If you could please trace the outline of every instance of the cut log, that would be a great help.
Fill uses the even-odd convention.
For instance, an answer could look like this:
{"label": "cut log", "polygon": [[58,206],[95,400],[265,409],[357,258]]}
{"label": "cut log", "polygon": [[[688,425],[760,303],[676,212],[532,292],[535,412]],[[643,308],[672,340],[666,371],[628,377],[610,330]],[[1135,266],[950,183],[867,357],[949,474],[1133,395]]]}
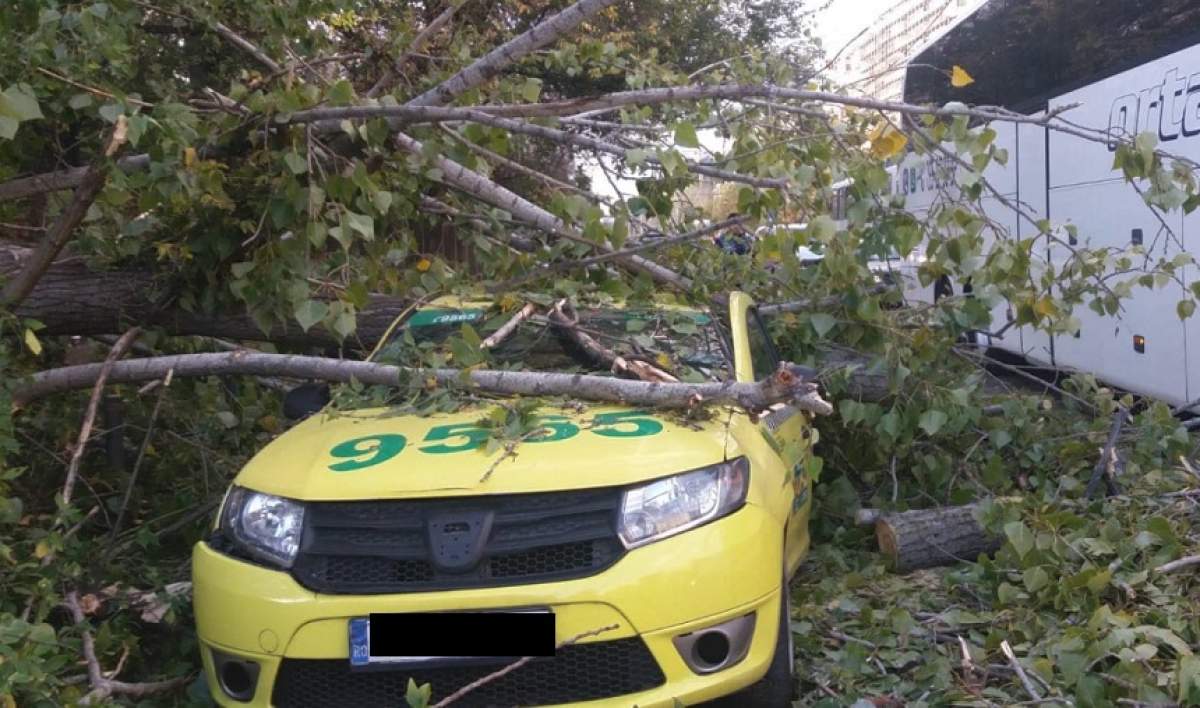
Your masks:
{"label": "cut log", "polygon": [[979,555],[992,553],[1000,548],[1003,539],[986,533],[975,517],[978,503],[964,506],[919,510],[883,515],[876,521],[876,538],[881,552],[887,560],[889,568],[898,573],[904,573],[919,569],[961,562],[975,562]]}

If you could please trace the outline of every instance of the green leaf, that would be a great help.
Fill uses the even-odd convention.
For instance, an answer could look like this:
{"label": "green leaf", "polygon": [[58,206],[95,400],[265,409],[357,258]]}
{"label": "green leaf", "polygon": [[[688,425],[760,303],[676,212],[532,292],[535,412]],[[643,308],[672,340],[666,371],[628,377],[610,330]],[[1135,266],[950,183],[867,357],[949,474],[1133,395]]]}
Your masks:
{"label": "green leaf", "polygon": [[348,308],[338,314],[335,318],[333,324],[333,330],[340,338],[344,339],[352,335],[356,330],[357,322],[355,312],[352,308]]}
{"label": "green leaf", "polygon": [[284,157],[285,163],[291,172],[296,175],[305,174],[308,170],[307,160],[302,156],[294,152],[288,152]]}
{"label": "green leaf", "polygon": [[824,338],[837,324],[837,319],[826,313],[814,313],[809,318],[810,322],[818,337]]}
{"label": "green leaf", "polygon": [[348,226],[353,230],[361,234],[364,239],[369,241],[374,239],[374,222],[372,217],[368,215],[351,212],[346,213]]}
{"label": "green leaf", "polygon": [[927,411],[920,416],[919,423],[920,428],[925,431],[927,435],[933,436],[942,428],[949,419],[947,414],[943,411],[934,409]]}
{"label": "green leaf", "polygon": [[293,313],[302,330],[306,332],[314,325],[322,321],[329,313],[329,305],[322,301],[310,299],[303,301],[296,305]]}
{"label": "green leaf", "polygon": [[0,94],[0,116],[8,117],[20,122],[44,118],[36,99],[28,90],[18,86],[11,86]]}
{"label": "green leaf", "polygon": [[1177,670],[1178,690],[1178,701],[1180,705],[1200,705],[1200,657],[1192,656],[1184,656],[1179,659]]}
{"label": "green leaf", "polygon": [[674,134],[676,145],[691,148],[699,148],[700,144],[698,138],[695,127],[689,122],[685,122],[676,123]]}
{"label": "green leaf", "polygon": [[15,135],[19,127],[19,122],[12,118],[5,116],[0,116],[0,138],[11,140]]}
{"label": "green leaf", "polygon": [[123,110],[121,106],[115,103],[109,103],[100,107],[99,112],[100,116],[106,121],[115,124],[120,116],[123,115]]}
{"label": "green leaf", "polygon": [[1035,537],[1023,523],[1019,521],[1013,521],[1004,525],[1004,532],[1007,538],[1019,557],[1023,559],[1029,552],[1033,550],[1035,543]]}
{"label": "green leaf", "polygon": [[1027,590],[1032,593],[1037,591],[1048,585],[1049,581],[1049,575],[1040,565],[1026,570],[1023,574],[1022,580]]}
{"label": "green leaf", "polygon": [[527,78],[521,88],[521,96],[530,103],[537,102],[540,96],[542,89],[542,80],[535,78]]}
{"label": "green leaf", "polygon": [[1191,317],[1195,313],[1196,307],[1196,302],[1193,300],[1181,300],[1177,305],[1177,314],[1181,320],[1185,320]]}
{"label": "green leaf", "polygon": [[418,686],[412,678],[409,678],[405,697],[409,708],[427,708],[432,692],[432,687],[429,683]]}
{"label": "green leaf", "polygon": [[392,192],[384,190],[378,190],[373,196],[373,202],[376,208],[381,215],[386,214],[389,210],[394,200],[394,196]]}
{"label": "green leaf", "polygon": [[822,214],[811,221],[810,228],[811,234],[816,240],[826,244],[830,242],[837,233],[837,224],[828,214]]}
{"label": "green leaf", "polygon": [[92,95],[86,92],[82,92],[73,95],[68,102],[69,107],[76,110],[80,110],[88,107],[92,105],[94,101]]}
{"label": "green leaf", "polygon": [[349,81],[342,79],[329,88],[327,94],[327,98],[330,103],[335,106],[343,106],[351,104],[354,99],[354,90]]}

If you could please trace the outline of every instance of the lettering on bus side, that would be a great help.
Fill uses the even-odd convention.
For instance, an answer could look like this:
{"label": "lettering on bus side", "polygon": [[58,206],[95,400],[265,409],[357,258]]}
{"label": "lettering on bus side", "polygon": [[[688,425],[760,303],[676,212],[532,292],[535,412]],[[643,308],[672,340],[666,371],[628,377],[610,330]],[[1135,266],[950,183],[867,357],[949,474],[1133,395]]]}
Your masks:
{"label": "lettering on bus side", "polygon": [[909,195],[929,191],[939,191],[952,186],[955,180],[956,166],[953,160],[948,157],[924,159],[911,166],[900,165],[894,175],[892,194]]}
{"label": "lettering on bus side", "polygon": [[[1113,137],[1131,138],[1142,132],[1155,131],[1162,142],[1168,142],[1200,134],[1200,72],[1189,75],[1175,67],[1166,71],[1162,82],[1116,98],[1112,103],[1108,124],[1108,134]],[[1117,142],[1109,142],[1109,151],[1117,150]]]}

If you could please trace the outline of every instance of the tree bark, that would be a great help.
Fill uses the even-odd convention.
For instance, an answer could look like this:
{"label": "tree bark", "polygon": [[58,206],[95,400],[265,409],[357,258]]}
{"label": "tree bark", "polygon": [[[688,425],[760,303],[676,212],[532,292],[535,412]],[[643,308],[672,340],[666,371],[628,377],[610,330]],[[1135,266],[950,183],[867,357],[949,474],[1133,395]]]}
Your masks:
{"label": "tree bark", "polygon": [[974,562],[980,554],[990,554],[999,549],[1002,542],[1000,538],[987,534],[975,518],[977,503],[965,506],[920,510],[883,515],[876,522],[876,537],[881,552],[894,572],[904,573],[919,569],[961,562]]}
{"label": "tree bark", "polygon": [[[44,324],[43,335],[96,335],[121,333],[133,324],[161,328],[170,335],[199,335],[238,340],[267,341],[283,345],[333,347],[339,344],[339,339],[325,328],[315,327],[305,332],[293,323],[279,324],[264,332],[249,314],[188,312],[169,301],[169,287],[150,272],[132,269],[101,271],[89,269],[79,258],[57,262],[50,266],[27,297],[14,311],[17,316],[35,319]],[[357,343],[368,347],[377,342],[397,315],[412,303],[408,298],[374,295],[358,313]],[[0,246],[0,277],[8,277],[20,271],[30,249]]]}
{"label": "tree bark", "polygon": [[[820,397],[817,384],[808,379],[809,370],[786,363],[762,381],[750,383],[712,383],[698,384],[643,382],[596,375],[536,372],[442,369],[415,369],[370,362],[243,351],[152,357],[115,362],[106,376],[109,383],[131,383],[156,380],[172,372],[176,378],[234,374],[322,380],[343,383],[354,381],[370,385],[399,385],[402,375],[432,381],[441,386],[466,386],[487,393],[513,396],[558,397],[664,408],[690,408],[702,404],[733,405],[752,411],[761,411],[776,403],[788,403],[804,411],[826,416],[833,412],[832,406]],[[89,364],[41,371],[14,393],[14,401],[20,406],[49,395],[93,386],[105,367],[101,364]]]}
{"label": "tree bark", "polygon": [[487,81],[503,69],[540,48],[554,42],[606,8],[614,4],[617,0],[580,0],[511,40],[490,51],[442,83],[408,102],[408,105],[427,106],[447,104],[463,93]]}

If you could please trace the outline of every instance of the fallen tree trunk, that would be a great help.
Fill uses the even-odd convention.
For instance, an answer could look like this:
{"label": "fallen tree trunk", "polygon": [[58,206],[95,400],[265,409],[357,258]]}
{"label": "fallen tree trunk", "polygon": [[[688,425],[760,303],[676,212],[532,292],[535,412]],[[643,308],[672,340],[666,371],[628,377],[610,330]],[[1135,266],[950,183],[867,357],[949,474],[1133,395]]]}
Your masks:
{"label": "fallen tree trunk", "polygon": [[[688,408],[703,404],[732,405],[758,412],[777,403],[789,403],[799,409],[821,415],[830,415],[834,408],[822,399],[808,369],[784,363],[770,376],[756,383],[712,383],[698,384],[643,382],[602,376],[560,373],[443,369],[414,369],[370,362],[243,351],[178,355],[125,360],[113,364],[106,380],[113,384],[157,380],[172,372],[174,377],[189,377],[236,374],[346,382],[355,381],[372,385],[399,385],[402,375],[432,381],[441,386],[465,386],[487,393],[503,395],[566,397],[585,400],[648,406],[658,408]],[[99,363],[47,370],[31,376],[31,382],[15,391],[14,400],[19,406],[52,394],[93,386],[104,368]]]}
{"label": "fallen tree trunk", "polygon": [[[136,269],[92,270],[79,260],[57,261],[49,267],[26,298],[14,311],[17,316],[39,320],[46,327],[38,334],[87,336],[122,333],[132,324],[160,328],[170,335],[195,335],[237,340],[266,341],[289,346],[339,346],[339,340],[333,333],[319,326],[305,331],[293,323],[277,325],[265,332],[248,313],[216,313],[190,312],[169,301],[169,287],[150,272]],[[373,294],[365,307],[358,311],[356,338],[366,348],[373,346],[399,314],[413,302],[407,298]],[[30,252],[27,248],[0,246],[0,279],[7,278],[20,271]]]}
{"label": "fallen tree trunk", "polygon": [[930,509],[880,515],[874,519],[877,540],[880,551],[886,558],[889,568],[898,573],[904,573],[919,569],[961,562],[974,562],[980,554],[991,554],[1000,548],[1002,540],[985,532],[975,517],[978,504],[964,506]]}
{"label": "fallen tree trunk", "polygon": [[[301,347],[335,347],[341,344],[335,335],[322,327],[314,327],[306,331],[293,324],[280,323],[265,332],[248,313],[216,313],[190,312],[169,302],[169,289],[150,272],[137,269],[93,270],[80,260],[67,260],[53,263],[14,314],[20,317],[36,319],[45,326],[38,334],[47,336],[70,335],[89,336],[119,334],[135,323],[147,328],[160,328],[170,336],[204,336],[243,341],[267,341],[279,345]],[[856,367],[847,380],[844,395],[863,401],[878,401],[890,396],[886,375],[869,371],[867,357],[847,351],[831,350],[820,353],[822,379],[848,367]],[[366,306],[358,310],[354,348],[371,349],[392,323],[413,302],[406,298],[375,294],[371,296]],[[30,249],[11,246],[0,246],[0,279],[20,271]]]}

